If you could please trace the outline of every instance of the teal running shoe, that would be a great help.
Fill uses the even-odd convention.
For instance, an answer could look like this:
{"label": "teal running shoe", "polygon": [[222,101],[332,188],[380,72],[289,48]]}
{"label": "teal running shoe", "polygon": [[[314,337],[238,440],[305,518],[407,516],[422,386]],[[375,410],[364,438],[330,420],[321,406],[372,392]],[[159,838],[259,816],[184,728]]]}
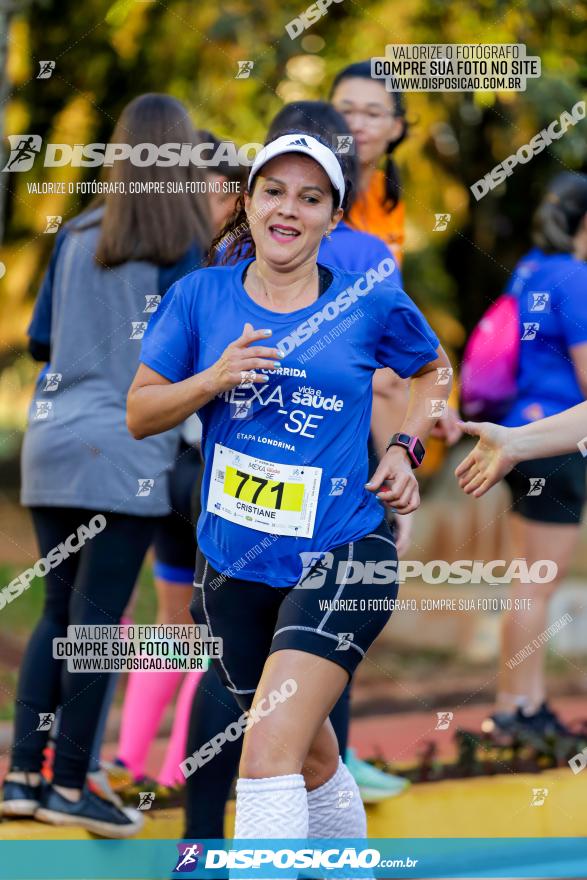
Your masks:
{"label": "teal running shoe", "polygon": [[409,780],[377,769],[367,762],[357,758],[354,749],[348,747],[345,758],[345,764],[358,785],[363,803],[368,804],[377,803],[385,799],[399,795],[411,785]]}

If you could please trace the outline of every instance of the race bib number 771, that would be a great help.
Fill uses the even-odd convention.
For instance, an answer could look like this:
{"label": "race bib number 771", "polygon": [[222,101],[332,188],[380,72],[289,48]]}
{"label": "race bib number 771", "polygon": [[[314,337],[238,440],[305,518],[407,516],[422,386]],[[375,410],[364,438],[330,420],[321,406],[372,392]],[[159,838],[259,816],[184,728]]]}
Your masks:
{"label": "race bib number 771", "polygon": [[285,465],[261,459],[241,453],[216,443],[208,497],[207,510],[232,522],[267,533],[297,537],[311,537],[313,533],[322,469],[314,467]]}

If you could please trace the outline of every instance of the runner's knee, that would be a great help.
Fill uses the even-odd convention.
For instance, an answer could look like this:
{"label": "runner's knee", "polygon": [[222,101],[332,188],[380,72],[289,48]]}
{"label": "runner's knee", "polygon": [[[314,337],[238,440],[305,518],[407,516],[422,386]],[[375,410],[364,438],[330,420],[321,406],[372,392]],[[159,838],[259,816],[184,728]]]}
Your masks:
{"label": "runner's knee", "polygon": [[301,773],[302,769],[303,758],[295,747],[282,732],[260,723],[246,734],[238,775],[242,778],[260,778]]}
{"label": "runner's knee", "polygon": [[311,746],[302,766],[302,772],[308,790],[312,790],[320,786],[333,776],[338,766],[340,756],[337,740],[329,721],[323,727]]}

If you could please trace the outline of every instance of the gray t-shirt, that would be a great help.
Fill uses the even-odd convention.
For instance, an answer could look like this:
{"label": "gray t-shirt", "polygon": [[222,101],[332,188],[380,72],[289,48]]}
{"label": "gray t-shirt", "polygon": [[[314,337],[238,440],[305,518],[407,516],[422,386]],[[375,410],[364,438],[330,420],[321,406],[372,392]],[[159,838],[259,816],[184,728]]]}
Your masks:
{"label": "gray t-shirt", "polygon": [[[47,276],[39,298],[45,295],[45,308],[50,325],[50,364],[40,373],[29,414],[29,421],[22,448],[22,505],[73,507],[148,516],[169,513],[167,470],[172,466],[177,450],[180,428],[138,441],[131,436],[126,425],[126,396],[138,366],[142,335],[159,299],[159,266],[144,261],[130,262],[111,269],[102,268],[93,260],[99,233],[98,225],[76,232],[81,222],[79,217],[62,232],[58,255],[51,268],[50,291]],[[37,302],[37,311],[42,312],[43,302]]]}

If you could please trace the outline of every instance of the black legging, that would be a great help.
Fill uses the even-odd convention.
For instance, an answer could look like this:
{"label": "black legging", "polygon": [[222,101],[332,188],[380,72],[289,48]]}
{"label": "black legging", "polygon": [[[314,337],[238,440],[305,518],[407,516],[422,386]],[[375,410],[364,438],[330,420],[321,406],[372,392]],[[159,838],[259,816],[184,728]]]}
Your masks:
{"label": "black legging", "polygon": [[31,511],[41,556],[46,557],[50,550],[75,533],[81,524],[87,525],[96,513],[102,513],[106,520],[105,529],[86,541],[80,550],[65,559],[45,576],[45,602],[42,615],[28,643],[20,671],[16,704],[11,769],[39,772],[49,732],[37,730],[40,713],[53,713],[61,706],[59,729],[56,742],[53,781],[59,785],[81,789],[84,784],[103,698],[108,685],[109,673],[68,673],[64,661],[52,658],[52,640],[66,635],[67,625],[118,624],[129,599],[154,532],[157,518],[72,508],[32,507]]}
{"label": "black legging", "polygon": [[[232,783],[237,773],[242,746],[242,738],[235,741],[226,740],[221,751],[187,778],[186,789],[186,825],[184,837],[190,839],[224,838],[224,811]],[[187,755],[190,755],[240,717],[242,711],[231,694],[223,685],[215,670],[211,666],[200,680],[192,705],[187,744]],[[330,716],[339,744],[339,749],[343,758],[346,751],[349,721],[349,685],[345,689]]]}

